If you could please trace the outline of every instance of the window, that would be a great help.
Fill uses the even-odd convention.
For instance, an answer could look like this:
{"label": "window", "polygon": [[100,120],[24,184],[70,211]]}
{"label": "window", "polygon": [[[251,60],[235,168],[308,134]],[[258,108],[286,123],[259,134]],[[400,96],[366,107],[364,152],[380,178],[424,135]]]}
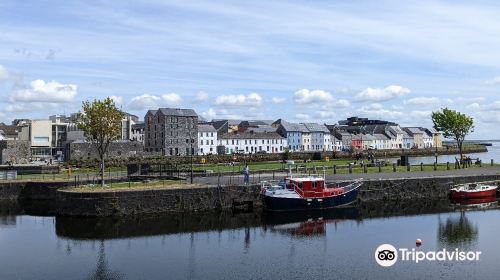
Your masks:
{"label": "window", "polygon": [[49,138],[48,136],[46,137],[34,137],[33,140],[34,143],[44,143],[49,142]]}

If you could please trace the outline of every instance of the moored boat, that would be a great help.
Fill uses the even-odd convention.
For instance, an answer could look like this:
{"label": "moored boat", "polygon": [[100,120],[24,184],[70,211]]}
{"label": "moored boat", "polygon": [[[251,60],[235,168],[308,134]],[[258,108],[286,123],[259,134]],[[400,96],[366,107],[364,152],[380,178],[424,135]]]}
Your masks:
{"label": "moored boat", "polygon": [[481,198],[496,197],[497,187],[496,185],[483,183],[469,183],[465,184],[457,185],[450,190],[450,195],[452,199],[476,199]]}
{"label": "moored boat", "polygon": [[288,177],[284,180],[276,184],[269,182],[262,182],[262,189],[261,194],[263,201],[266,210],[273,211],[289,211],[333,208],[347,205],[356,201],[357,199],[359,188],[362,184],[362,180],[358,180],[345,186],[341,186],[334,184],[326,185],[324,177],[317,176],[306,176]]}

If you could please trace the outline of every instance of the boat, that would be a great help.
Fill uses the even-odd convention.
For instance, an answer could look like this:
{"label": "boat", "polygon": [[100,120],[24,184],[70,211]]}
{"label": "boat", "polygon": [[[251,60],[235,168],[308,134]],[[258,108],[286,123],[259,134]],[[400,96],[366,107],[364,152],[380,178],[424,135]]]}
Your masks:
{"label": "boat", "polygon": [[313,175],[304,175],[296,177],[289,176],[278,183],[267,181],[261,182],[261,194],[263,201],[264,209],[270,211],[291,211],[306,210],[327,209],[345,206],[355,202],[357,199],[359,188],[362,184],[362,180],[357,180],[345,186],[334,184],[326,185],[324,177]]}
{"label": "boat", "polygon": [[452,199],[474,199],[492,197],[496,197],[497,186],[493,184],[481,183],[469,183],[465,184],[457,185],[450,190],[450,195]]}

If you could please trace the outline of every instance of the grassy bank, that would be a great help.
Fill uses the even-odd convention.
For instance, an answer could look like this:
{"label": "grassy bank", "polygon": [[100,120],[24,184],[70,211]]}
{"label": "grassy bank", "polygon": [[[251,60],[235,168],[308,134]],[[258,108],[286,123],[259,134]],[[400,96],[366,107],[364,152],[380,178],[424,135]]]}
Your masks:
{"label": "grassy bank", "polygon": [[106,184],[104,188],[100,185],[89,184],[87,185],[81,185],[77,187],[74,187],[67,189],[68,191],[83,192],[99,192],[106,191],[129,190],[142,190],[147,189],[170,188],[181,188],[192,187],[196,186],[187,183],[183,181],[171,180],[150,180],[152,181],[132,182],[122,182],[118,183]]}

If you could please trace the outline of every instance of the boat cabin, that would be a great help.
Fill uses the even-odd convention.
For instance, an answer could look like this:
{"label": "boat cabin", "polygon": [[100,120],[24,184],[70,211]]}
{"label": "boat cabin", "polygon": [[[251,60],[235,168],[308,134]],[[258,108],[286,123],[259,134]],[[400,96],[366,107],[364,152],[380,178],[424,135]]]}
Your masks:
{"label": "boat cabin", "polygon": [[344,192],[344,188],[328,188],[325,184],[324,178],[320,177],[305,177],[301,178],[291,178],[287,179],[287,187],[294,190],[301,196],[305,198],[317,198],[328,197],[341,194]]}

